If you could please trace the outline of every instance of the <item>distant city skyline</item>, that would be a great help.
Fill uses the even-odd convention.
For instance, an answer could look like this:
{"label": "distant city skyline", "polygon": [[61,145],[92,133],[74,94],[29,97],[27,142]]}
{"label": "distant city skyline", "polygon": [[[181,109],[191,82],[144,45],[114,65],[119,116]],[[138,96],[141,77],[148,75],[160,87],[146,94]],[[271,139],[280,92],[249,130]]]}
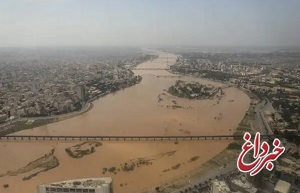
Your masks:
{"label": "distant city skyline", "polygon": [[184,1],[133,0],[123,1],[119,0],[105,1],[57,0],[1,0],[0,5],[0,47],[60,46],[155,46],[159,45],[168,46],[190,46],[215,47],[219,46],[224,47],[300,47],[300,11],[300,1],[295,0],[283,1],[278,0],[270,1],[261,1],[257,0],[247,1],[230,0],[226,1],[198,1],[194,0]]}

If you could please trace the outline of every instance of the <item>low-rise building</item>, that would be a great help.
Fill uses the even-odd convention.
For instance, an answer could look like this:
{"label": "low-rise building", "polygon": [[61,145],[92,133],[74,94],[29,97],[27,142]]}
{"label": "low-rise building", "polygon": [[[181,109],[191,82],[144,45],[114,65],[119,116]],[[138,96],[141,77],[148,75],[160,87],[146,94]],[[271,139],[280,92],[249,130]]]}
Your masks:
{"label": "low-rise building", "polygon": [[236,191],[238,191],[244,193],[255,193],[257,192],[257,188],[256,188],[247,180],[245,176],[240,177],[232,180],[230,184],[232,189]]}
{"label": "low-rise building", "polygon": [[279,160],[279,164],[276,165],[275,170],[275,174],[278,179],[283,180],[290,183],[293,186],[300,188],[300,161],[295,159],[294,160],[291,158],[286,158],[286,157]]}
{"label": "low-rise building", "polygon": [[229,193],[231,192],[228,186],[225,181],[213,180],[210,185],[209,192],[212,193]]}
{"label": "low-rise building", "polygon": [[287,182],[280,180],[276,183],[276,185],[274,189],[274,193],[289,193],[291,189],[291,184]]}
{"label": "low-rise building", "polygon": [[43,185],[39,185],[38,188],[38,193],[58,193],[56,192],[63,193],[112,193],[112,178],[108,177],[104,177],[106,178],[96,178],[80,179],[65,181],[57,182],[49,184]]}

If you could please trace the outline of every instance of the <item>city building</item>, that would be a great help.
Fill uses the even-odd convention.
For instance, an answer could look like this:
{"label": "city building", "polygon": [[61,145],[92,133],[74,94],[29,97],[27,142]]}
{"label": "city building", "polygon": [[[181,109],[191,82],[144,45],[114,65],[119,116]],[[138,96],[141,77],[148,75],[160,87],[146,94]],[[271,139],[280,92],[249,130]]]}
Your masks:
{"label": "city building", "polygon": [[86,91],[85,86],[78,86],[76,89],[76,93],[80,101],[85,101],[87,97],[86,96]]}
{"label": "city building", "polygon": [[275,176],[279,179],[288,182],[293,186],[300,188],[300,160],[295,159],[295,157],[293,161],[291,158],[283,158],[279,160],[279,163],[281,164],[277,164],[275,168]]}
{"label": "city building", "polygon": [[7,115],[5,114],[0,114],[0,123],[5,121],[7,119]]}
{"label": "city building", "polygon": [[232,180],[230,184],[230,186],[233,190],[238,191],[244,193],[256,193],[257,191],[257,189],[247,180],[245,176],[240,176],[237,178]]}
{"label": "city building", "polygon": [[287,182],[280,180],[279,180],[276,185],[274,189],[274,193],[289,193],[291,189],[291,184]]}
{"label": "city building", "polygon": [[96,178],[80,179],[65,181],[57,182],[49,184],[43,185],[39,185],[38,188],[38,193],[58,193],[56,192],[63,193],[112,193],[112,178],[108,177],[104,177],[106,178]]}
{"label": "city building", "polygon": [[231,192],[228,186],[225,181],[213,180],[210,185],[209,192],[212,193],[229,193]]}

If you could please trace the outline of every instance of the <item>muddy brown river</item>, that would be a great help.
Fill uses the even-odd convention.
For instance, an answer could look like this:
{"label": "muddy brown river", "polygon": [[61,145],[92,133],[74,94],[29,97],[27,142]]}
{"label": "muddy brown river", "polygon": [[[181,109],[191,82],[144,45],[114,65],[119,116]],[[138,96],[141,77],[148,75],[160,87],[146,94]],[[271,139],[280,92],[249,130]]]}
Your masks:
{"label": "muddy brown river", "polygon": [[[250,98],[239,89],[231,87],[212,81],[184,76],[179,78],[182,80],[195,81],[205,84],[209,84],[222,87],[225,94],[220,100],[191,100],[179,98],[170,95],[165,91],[178,80],[178,77],[168,77],[175,75],[163,70],[152,70],[148,68],[166,68],[176,61],[177,55],[163,52],[156,52],[160,55],[157,59],[140,64],[137,68],[145,68],[149,70],[135,70],[135,74],[141,75],[143,79],[141,83],[113,94],[108,95],[93,102],[94,107],[90,111],[75,117],[55,123],[16,133],[22,135],[122,135],[126,136],[143,135],[222,135],[232,134],[244,116],[250,104]],[[28,193],[37,192],[36,185],[71,179],[91,177],[112,176],[115,193],[134,193],[146,187],[153,187],[162,182],[167,181],[194,169],[220,152],[228,145],[229,141],[180,141],[178,145],[173,142],[104,142],[94,153],[79,159],[75,159],[68,156],[64,149],[80,142],[58,142],[52,141],[40,142],[0,142],[0,175],[5,173],[9,170],[14,171],[37,159],[55,148],[55,155],[60,162],[59,166],[46,172],[41,173],[26,182],[21,179],[28,174],[0,177],[0,193]],[[153,158],[153,164],[137,168],[129,173],[121,171],[116,174],[110,173],[102,174],[103,167],[116,167],[123,163],[142,157]],[[177,170],[164,172],[169,168],[179,163],[183,163]],[[163,157],[159,155],[171,151],[176,151],[175,155]],[[201,156],[198,160],[192,163],[186,161],[193,156]],[[10,188],[3,188],[2,184],[9,184]],[[172,108],[175,103],[182,108]]]}

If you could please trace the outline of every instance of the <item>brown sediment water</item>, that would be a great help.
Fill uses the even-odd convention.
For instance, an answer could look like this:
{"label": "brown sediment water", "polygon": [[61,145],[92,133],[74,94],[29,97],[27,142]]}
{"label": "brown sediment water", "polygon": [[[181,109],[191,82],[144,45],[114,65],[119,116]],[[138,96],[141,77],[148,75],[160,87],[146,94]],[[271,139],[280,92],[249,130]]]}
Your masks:
{"label": "brown sediment water", "polygon": [[[180,80],[195,81],[204,84],[209,84],[223,88],[224,94],[221,99],[205,100],[188,100],[169,95],[166,90],[178,80],[174,75],[167,71],[161,70],[136,70],[135,74],[141,75],[143,79],[141,83],[113,94],[108,95],[93,102],[94,107],[89,111],[76,117],[28,130],[21,131],[14,134],[27,135],[114,135],[118,136],[159,135],[223,135],[232,134],[244,116],[250,104],[250,100],[248,96],[236,88],[231,87],[227,88],[224,84],[202,79],[184,76]],[[0,174],[4,173],[9,170],[15,170],[42,156],[55,148],[55,155],[61,163],[57,168],[39,174],[28,181],[22,181],[24,174],[16,176],[5,176],[0,178],[0,192],[6,193],[21,192],[19,193],[36,192],[36,185],[70,179],[90,177],[112,176],[113,178],[115,192],[131,193],[148,186],[154,186],[162,181],[166,181],[194,169],[220,152],[228,145],[229,141],[180,141],[177,145],[172,142],[104,142],[102,146],[98,147],[95,153],[76,159],[69,157],[63,149],[79,143],[69,142],[0,142]],[[103,167],[119,167],[124,162],[141,157],[153,156],[176,149],[175,155],[155,159],[151,165],[139,167],[130,172],[102,173]],[[163,52],[156,52],[160,55],[157,59],[140,64],[137,68],[166,68],[175,62],[177,55]],[[162,171],[181,163],[178,169],[165,172]],[[201,156],[194,162],[187,162],[192,156]],[[4,189],[1,184],[10,184],[9,188]],[[173,108],[175,102],[178,106]]]}

